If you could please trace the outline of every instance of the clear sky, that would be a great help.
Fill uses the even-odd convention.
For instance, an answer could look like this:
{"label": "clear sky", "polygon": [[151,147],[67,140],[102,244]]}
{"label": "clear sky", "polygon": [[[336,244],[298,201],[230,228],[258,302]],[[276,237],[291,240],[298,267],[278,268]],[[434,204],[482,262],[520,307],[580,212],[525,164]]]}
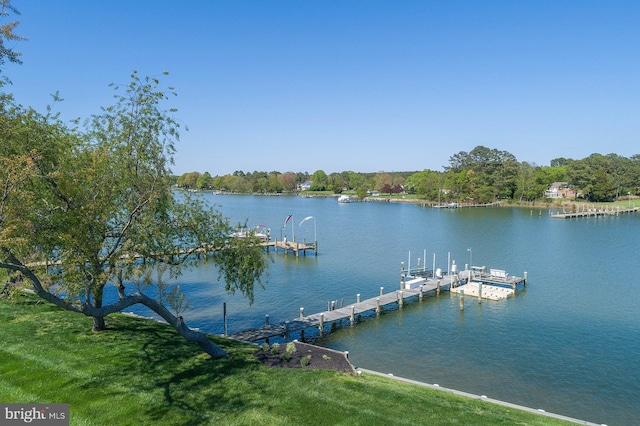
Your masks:
{"label": "clear sky", "polygon": [[110,82],[126,84],[133,69],[143,76],[171,73],[164,81],[180,94],[172,103],[179,110],[176,116],[189,127],[178,145],[174,173],[197,171],[220,175],[239,170],[312,172],[321,169],[328,173],[352,170],[356,172],[442,170],[451,155],[480,145],[510,152],[519,160],[545,165],[557,157],[580,159],[595,153],[629,156],[640,153],[640,1],[541,0],[475,1],[347,1],[91,0],[11,0],[21,13],[18,33],[30,39],[12,47],[22,53],[23,65],[4,67],[18,101],[42,111],[56,90],[65,100],[58,108],[64,119],[86,117],[113,102]]}

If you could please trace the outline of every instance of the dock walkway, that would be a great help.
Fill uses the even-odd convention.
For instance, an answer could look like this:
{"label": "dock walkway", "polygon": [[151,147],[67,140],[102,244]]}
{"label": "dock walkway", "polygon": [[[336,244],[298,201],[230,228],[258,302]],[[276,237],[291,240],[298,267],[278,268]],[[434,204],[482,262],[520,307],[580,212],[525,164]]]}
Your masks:
{"label": "dock walkway", "polygon": [[608,216],[616,216],[620,214],[627,213],[632,213],[636,212],[640,209],[637,207],[634,208],[622,209],[590,209],[585,211],[581,211],[569,213],[559,213],[550,215],[553,218],[558,218],[562,219],[573,218],[589,217]]}
{"label": "dock walkway", "polygon": [[317,328],[323,334],[325,324],[347,319],[353,324],[356,316],[369,312],[380,313],[385,306],[396,304],[401,307],[407,299],[418,297],[420,300],[426,293],[441,290],[449,290],[455,281],[455,276],[445,276],[440,279],[429,279],[419,288],[398,290],[361,301],[339,308],[296,318],[277,324],[265,324],[265,326],[236,333],[228,336],[233,339],[250,342],[254,342],[278,336],[286,336],[290,333],[301,332],[310,328]]}

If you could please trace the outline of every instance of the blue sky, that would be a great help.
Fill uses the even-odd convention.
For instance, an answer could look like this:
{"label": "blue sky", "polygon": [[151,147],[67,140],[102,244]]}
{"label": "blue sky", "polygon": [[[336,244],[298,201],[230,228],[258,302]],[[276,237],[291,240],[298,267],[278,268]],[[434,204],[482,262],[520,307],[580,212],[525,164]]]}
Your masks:
{"label": "blue sky", "polygon": [[629,156],[640,153],[640,1],[525,1],[196,1],[136,0],[85,1],[15,0],[11,2],[21,13],[18,33],[30,39],[13,47],[22,53],[23,64],[4,67],[18,101],[43,111],[56,90],[66,100],[56,108],[64,119],[86,117],[113,102],[111,83],[127,83],[132,70],[152,76],[171,73],[164,81],[179,93],[171,102],[179,110],[175,116],[188,126],[179,143],[173,172],[208,171],[213,175],[244,171],[338,172],[348,170],[360,172],[442,170],[451,155],[481,145],[511,152],[520,160],[545,165],[558,156],[579,159],[595,153]]}

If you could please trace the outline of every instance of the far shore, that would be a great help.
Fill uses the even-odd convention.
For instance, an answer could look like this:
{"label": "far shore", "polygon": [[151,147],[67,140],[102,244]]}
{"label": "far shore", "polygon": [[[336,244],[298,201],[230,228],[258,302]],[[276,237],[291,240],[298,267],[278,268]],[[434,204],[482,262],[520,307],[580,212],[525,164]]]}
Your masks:
{"label": "far shore", "polygon": [[[481,203],[449,201],[445,203],[419,198],[415,195],[405,194],[384,194],[377,196],[369,196],[362,199],[358,198],[355,193],[347,192],[346,194],[353,198],[355,202],[384,202],[414,204],[426,207],[443,207],[452,202],[457,203],[457,208],[478,207],[509,207],[539,209],[551,209],[580,210],[592,208],[600,209],[622,208],[632,208],[640,206],[640,196],[622,196],[611,202],[591,202],[580,199],[539,199],[532,201],[498,200],[492,203]],[[312,198],[319,197],[338,197],[344,194],[337,194],[324,191],[306,191],[291,193],[238,193],[203,190],[198,192],[212,192],[219,195],[244,195],[267,196],[296,196]]]}

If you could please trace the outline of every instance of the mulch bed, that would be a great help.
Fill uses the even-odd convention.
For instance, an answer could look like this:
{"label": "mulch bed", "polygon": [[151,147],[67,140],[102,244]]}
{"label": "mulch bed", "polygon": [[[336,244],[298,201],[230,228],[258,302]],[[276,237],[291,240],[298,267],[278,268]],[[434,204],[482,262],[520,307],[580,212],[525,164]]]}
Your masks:
{"label": "mulch bed", "polygon": [[[260,348],[253,354],[260,362],[269,367],[278,368],[320,369],[336,370],[345,373],[355,373],[355,369],[348,359],[345,353],[317,346],[295,341],[296,352],[290,353],[290,359],[287,360],[286,351],[287,344],[280,344],[278,350],[274,355],[271,350],[267,351]],[[308,363],[302,360],[303,358],[308,358]]]}

